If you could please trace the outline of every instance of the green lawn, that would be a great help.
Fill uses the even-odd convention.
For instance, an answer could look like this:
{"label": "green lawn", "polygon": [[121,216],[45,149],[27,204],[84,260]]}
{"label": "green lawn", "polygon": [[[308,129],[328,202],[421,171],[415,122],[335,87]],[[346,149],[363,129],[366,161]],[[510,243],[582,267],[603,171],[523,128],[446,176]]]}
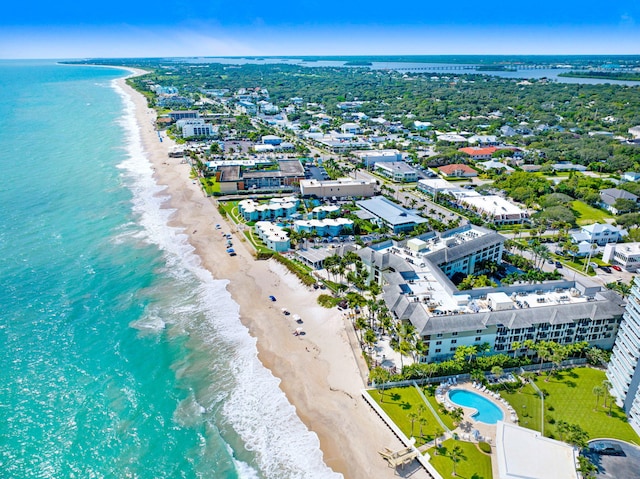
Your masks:
{"label": "green lawn", "polygon": [[270,254],[274,253],[274,251],[266,247],[262,241],[254,234],[253,229],[244,229],[243,233],[247,240],[251,243],[258,254]]}
{"label": "green lawn", "polygon": [[[434,439],[436,430],[442,429],[431,411],[424,403],[417,390],[412,386],[409,387],[386,389],[382,395],[380,390],[373,390],[367,391],[371,396],[382,408],[393,421],[403,432],[408,437],[414,436],[416,439],[416,445],[419,446]],[[419,413],[418,409],[420,405],[424,406],[425,410],[422,415],[428,422],[422,426],[422,437],[420,437],[420,424],[418,420],[414,420],[413,433],[409,416],[412,412]]]}
{"label": "green lawn", "polygon": [[[618,439],[640,445],[640,438],[627,422],[624,412],[614,404],[609,416],[609,408],[604,406],[604,398],[601,396],[596,407],[596,397],[593,393],[593,388],[602,384],[606,377],[604,371],[588,368],[576,368],[561,371],[547,382],[546,372],[534,380],[540,389],[549,393],[545,399],[545,436],[560,438],[554,423],[561,420],[578,425],[588,433],[590,439],[605,437]],[[513,395],[503,391],[501,395],[515,408],[520,420],[520,425],[533,429],[540,430],[541,400],[529,384]]]}
{"label": "green lawn", "polygon": [[239,201],[219,201],[219,205],[223,208],[227,215],[234,219],[238,217],[235,213],[234,215],[234,210],[236,209],[238,202]]}
{"label": "green lawn", "polygon": [[577,225],[585,225],[597,222],[602,223],[606,222],[605,220],[614,218],[611,214],[606,211],[590,206],[582,201],[576,200],[571,203],[571,207],[577,216]]}
{"label": "green lawn", "polygon": [[450,415],[445,413],[446,410],[442,409],[442,404],[438,403],[435,397],[435,388],[427,386],[422,388],[423,393],[429,402],[432,406],[434,410],[439,412],[439,416],[443,423],[451,430],[455,429],[455,425]]}
{"label": "green lawn", "polygon": [[200,178],[201,185],[202,185],[206,192],[210,196],[216,193],[220,193],[220,183],[216,182],[214,178],[211,177],[207,178]]}
{"label": "green lawn", "polygon": [[452,477],[453,465],[452,459],[448,457],[447,452],[457,445],[461,448],[463,452],[462,456],[456,466],[456,477],[468,479],[492,479],[492,475],[491,456],[480,451],[475,443],[466,442],[449,439],[442,444],[441,454],[436,455],[433,447],[428,451],[431,457],[430,461],[443,478]]}

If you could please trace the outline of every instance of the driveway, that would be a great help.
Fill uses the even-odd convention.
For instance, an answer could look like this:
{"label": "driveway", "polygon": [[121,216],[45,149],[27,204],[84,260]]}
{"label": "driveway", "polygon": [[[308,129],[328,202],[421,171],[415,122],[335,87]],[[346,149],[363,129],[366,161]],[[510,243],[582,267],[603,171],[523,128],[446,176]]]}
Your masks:
{"label": "driveway", "polygon": [[[595,477],[598,479],[640,479],[640,448],[621,441],[607,439],[602,441],[620,445],[626,455],[620,456],[600,455],[591,453],[584,454],[598,467],[598,471]],[[601,441],[596,440],[589,443],[590,446]]]}

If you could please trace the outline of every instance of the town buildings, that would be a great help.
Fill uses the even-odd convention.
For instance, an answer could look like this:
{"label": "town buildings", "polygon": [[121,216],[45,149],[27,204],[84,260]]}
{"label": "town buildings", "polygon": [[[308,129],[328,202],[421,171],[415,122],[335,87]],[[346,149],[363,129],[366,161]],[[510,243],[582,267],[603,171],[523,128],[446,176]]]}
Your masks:
{"label": "town buildings", "polygon": [[632,201],[636,203],[640,203],[640,200],[638,196],[624,190],[619,189],[615,188],[608,188],[600,191],[601,206],[611,212],[612,214],[617,215],[618,213],[617,201],[621,199]]}
{"label": "town buildings", "polygon": [[382,196],[376,196],[369,199],[355,202],[360,209],[354,213],[362,219],[368,219],[380,226],[385,228],[394,233],[398,233],[412,231],[416,226],[427,222],[427,219],[420,216],[396,204]]}
{"label": "town buildings", "polygon": [[627,271],[632,272],[637,272],[640,268],[640,243],[636,242],[631,243],[609,243],[604,247],[603,258],[603,262],[618,265]]}
{"label": "town buildings", "polygon": [[281,218],[289,218],[296,214],[299,204],[299,200],[294,197],[287,197],[283,198],[271,198],[268,203],[258,203],[251,199],[244,199],[238,203],[238,211],[245,221],[263,221]]}
{"label": "town buildings", "polygon": [[397,162],[402,161],[402,155],[400,151],[395,149],[384,149],[382,150],[355,151],[351,154],[356,158],[359,163],[363,163],[366,169],[372,169],[376,163],[393,162]]}
{"label": "town buildings", "polygon": [[384,302],[398,320],[411,322],[429,349],[422,361],[440,361],[451,357],[458,346],[488,343],[494,352],[511,352],[513,342],[551,340],[564,344],[583,341],[607,349],[612,347],[624,310],[621,299],[615,293],[587,280],[560,280],[541,283],[526,283],[461,291],[453,284],[452,277],[484,273],[489,262],[501,262],[504,238],[496,232],[475,226],[465,226],[441,234],[429,233],[405,242],[386,242],[358,251],[359,255],[370,272],[370,278],[382,285]]}
{"label": "town buildings", "polygon": [[443,176],[456,177],[474,177],[478,176],[477,171],[467,165],[463,164],[451,164],[449,165],[442,166],[438,168],[438,169]]}
{"label": "town buildings", "polygon": [[418,180],[417,171],[404,162],[384,162],[380,163],[375,163],[374,168],[375,172],[395,182],[401,183],[414,182]]}
{"label": "town buildings", "polygon": [[497,195],[481,195],[473,191],[466,191],[464,195],[458,198],[458,203],[467,209],[474,212],[480,216],[486,221],[498,225],[521,224],[529,219],[529,215],[527,211],[521,208],[502,197]]}
{"label": "town buildings", "polygon": [[372,197],[375,193],[376,184],[375,180],[362,180],[347,178],[340,178],[336,180],[321,181],[314,179],[306,179],[300,181],[300,189],[302,197],[311,196],[321,198],[330,198],[334,197],[338,198],[351,197]]}
{"label": "town buildings", "polygon": [[529,214],[526,209],[523,209],[502,197],[497,195],[481,195],[477,192],[471,189],[461,188],[448,181],[438,178],[433,179],[423,179],[418,181],[417,189],[432,196],[436,199],[438,195],[447,195],[453,198],[457,205],[473,212],[487,221],[497,225],[520,224],[529,220]]}
{"label": "town buildings", "polygon": [[208,162],[209,169],[214,172],[217,181],[221,192],[228,193],[244,190],[287,190],[292,191],[296,189],[300,181],[304,179],[304,169],[298,159],[278,159],[267,163],[249,162],[245,165],[241,162]]}
{"label": "town buildings", "polygon": [[210,137],[217,136],[218,128],[210,123],[205,122],[205,120],[201,118],[188,118],[184,119],[181,119],[176,122],[176,126],[181,129],[183,138],[202,137]]}
{"label": "town buildings", "polygon": [[257,235],[263,242],[267,248],[277,252],[284,252],[290,250],[290,240],[286,231],[285,231],[278,225],[268,221],[258,221],[255,225],[255,230]]}
{"label": "town buildings", "polygon": [[572,242],[577,243],[585,242],[590,243],[594,243],[600,246],[604,246],[608,243],[613,243],[621,241],[626,234],[626,231],[616,226],[608,224],[593,223],[582,227],[580,231],[572,233],[571,236]]}

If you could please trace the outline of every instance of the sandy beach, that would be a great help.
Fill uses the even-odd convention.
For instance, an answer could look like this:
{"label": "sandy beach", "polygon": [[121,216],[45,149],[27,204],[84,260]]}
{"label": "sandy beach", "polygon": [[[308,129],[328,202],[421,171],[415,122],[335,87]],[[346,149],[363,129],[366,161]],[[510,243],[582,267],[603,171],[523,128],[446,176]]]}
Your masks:
{"label": "sandy beach", "polygon": [[[304,286],[280,264],[273,261],[258,261],[253,258],[251,248],[238,231],[219,214],[215,199],[206,197],[197,183],[189,179],[190,166],[167,156],[174,143],[164,136],[161,143],[154,128],[155,111],[147,107],[145,98],[122,81],[118,82],[134,102],[141,136],[147,154],[155,169],[157,184],[166,185],[171,198],[166,207],[176,209],[171,225],[183,228],[204,265],[216,278],[230,280],[228,289],[240,307],[241,320],[257,340],[260,361],[281,381],[280,386],[306,426],[318,435],[326,464],[349,479],[396,477],[400,476],[427,477],[426,472],[409,467],[397,472],[390,468],[377,452],[385,447],[398,449],[403,446],[361,398],[361,390],[364,386],[358,362],[363,361],[358,350],[350,343],[346,320],[337,309],[328,310],[317,305],[318,292]],[[221,224],[223,231],[232,233],[237,256],[231,258],[225,251],[225,241],[214,224]],[[303,318],[304,323],[300,325],[280,310],[284,307]],[[305,335],[296,336],[292,333],[302,325]],[[278,301],[271,302],[268,295],[274,295]]]}

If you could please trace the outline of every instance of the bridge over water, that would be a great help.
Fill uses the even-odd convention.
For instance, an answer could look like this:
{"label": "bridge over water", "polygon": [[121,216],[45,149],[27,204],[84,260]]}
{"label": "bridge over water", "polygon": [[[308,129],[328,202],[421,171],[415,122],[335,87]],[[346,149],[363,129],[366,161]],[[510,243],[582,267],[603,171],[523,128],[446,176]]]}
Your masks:
{"label": "bridge over water", "polygon": [[435,71],[470,71],[485,72],[489,73],[494,72],[513,72],[525,70],[557,69],[557,67],[541,65],[519,65],[516,67],[506,67],[502,68],[498,67],[494,69],[489,66],[469,65],[440,65],[438,66],[412,67],[404,67],[394,68],[398,71],[428,71],[426,72]]}

